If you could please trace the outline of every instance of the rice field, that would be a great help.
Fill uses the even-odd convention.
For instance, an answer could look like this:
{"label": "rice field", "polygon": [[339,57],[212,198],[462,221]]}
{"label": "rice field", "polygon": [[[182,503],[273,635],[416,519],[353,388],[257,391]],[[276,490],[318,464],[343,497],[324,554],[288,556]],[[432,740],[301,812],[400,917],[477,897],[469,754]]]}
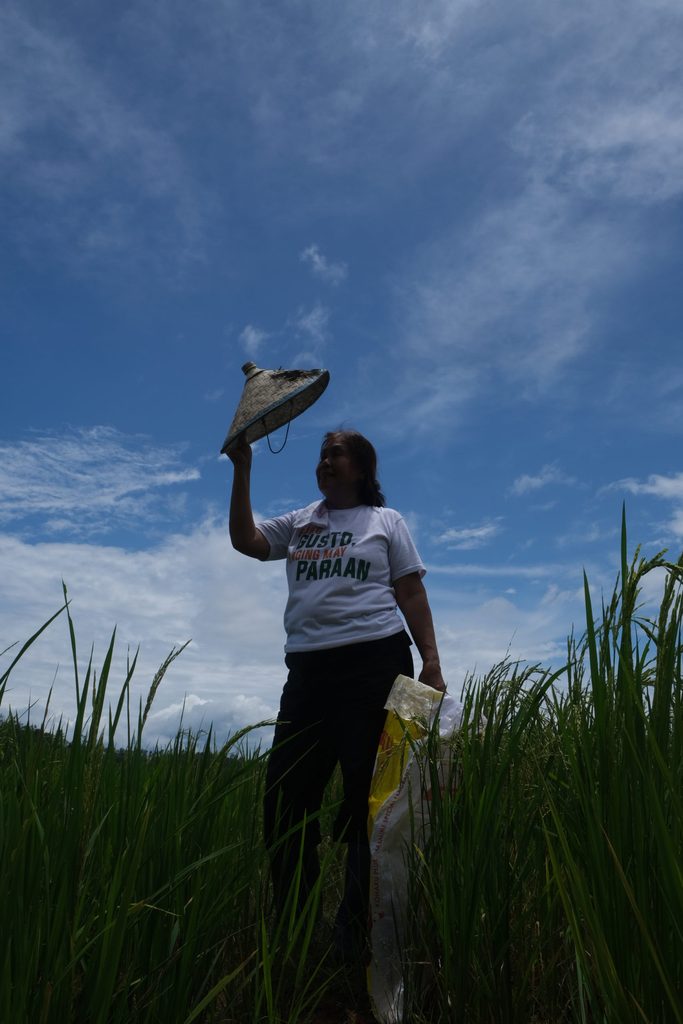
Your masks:
{"label": "rice field", "polygon": [[[407,837],[405,854],[410,863],[411,932],[402,941],[406,1024],[683,1023],[683,818],[682,559],[629,557],[623,528],[620,575],[610,598],[598,602],[585,581],[586,632],[568,638],[566,663],[558,670],[503,663],[464,685],[467,724],[454,740],[449,783],[433,779],[430,838],[424,849]],[[102,665],[74,678],[79,712],[67,738],[61,725],[26,726],[11,713],[0,720],[0,1022],[116,1024],[328,1024],[369,1019],[362,976],[336,964],[330,949],[331,919],[341,884],[341,848],[325,842],[321,883],[304,915],[274,923],[258,813],[263,785],[264,757],[236,735],[223,745],[184,732],[165,750],[144,749],[144,719],[175,650],[152,682],[147,706],[133,709],[128,695],[135,664],[122,681],[109,679],[114,639]],[[639,605],[642,582],[653,571],[665,578],[660,608],[647,616]],[[421,753],[426,780],[437,759],[433,736]],[[60,612],[70,631],[76,667],[76,637],[67,607]],[[334,811],[334,791],[323,811],[323,832]],[[123,749],[113,739],[122,728],[128,739]],[[1,701],[12,667],[0,679]],[[40,629],[24,646],[40,642]]]}

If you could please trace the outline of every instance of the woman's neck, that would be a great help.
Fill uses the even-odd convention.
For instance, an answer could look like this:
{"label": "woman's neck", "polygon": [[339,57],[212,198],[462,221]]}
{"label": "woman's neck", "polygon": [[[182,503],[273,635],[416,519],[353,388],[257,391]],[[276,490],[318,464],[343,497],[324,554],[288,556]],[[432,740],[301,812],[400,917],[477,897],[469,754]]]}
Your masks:
{"label": "woman's neck", "polygon": [[325,503],[328,509],[335,511],[340,510],[345,510],[357,507],[361,503],[357,495],[343,497],[325,498]]}

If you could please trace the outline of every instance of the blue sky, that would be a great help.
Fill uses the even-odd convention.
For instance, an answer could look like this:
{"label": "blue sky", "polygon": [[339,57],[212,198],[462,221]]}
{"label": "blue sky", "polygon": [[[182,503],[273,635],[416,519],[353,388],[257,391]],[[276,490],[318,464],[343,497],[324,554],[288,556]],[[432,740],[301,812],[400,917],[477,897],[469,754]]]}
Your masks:
{"label": "blue sky", "polygon": [[[145,691],[170,646],[193,639],[164,680],[149,725],[148,742],[173,736],[184,701],[187,725],[215,723],[218,734],[275,714],[282,681],[284,566],[253,562],[231,551],[225,526],[231,466],[218,452],[242,390],[241,364],[330,369],[331,384],[316,406],[293,424],[285,451],[276,457],[260,444],[254,461],[254,506],[265,517],[316,498],[313,470],[323,430],[354,425],[377,444],[383,490],[408,519],[423,557],[446,676],[452,686],[505,656],[556,664],[573,623],[581,630],[583,568],[598,592],[615,581],[622,502],[626,501],[631,542],[650,552],[683,548],[681,285],[683,166],[683,9],[677,0],[582,0],[329,2],[131,2],[126,5],[5,1],[0,12],[1,320],[4,384],[0,415],[0,650],[27,637],[60,604],[62,578],[69,588],[83,666],[93,643],[98,663],[117,624],[119,681],[128,649],[141,648],[135,695]],[[13,677],[8,702],[39,716],[51,685],[53,714],[74,714],[66,623],[58,619]]]}

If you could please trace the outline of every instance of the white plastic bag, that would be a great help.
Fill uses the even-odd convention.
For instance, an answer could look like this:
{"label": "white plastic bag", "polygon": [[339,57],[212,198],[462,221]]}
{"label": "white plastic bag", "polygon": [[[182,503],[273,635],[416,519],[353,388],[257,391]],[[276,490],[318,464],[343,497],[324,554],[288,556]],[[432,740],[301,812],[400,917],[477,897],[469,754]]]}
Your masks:
{"label": "white plastic bag", "polygon": [[[398,675],[385,706],[388,712],[377,755],[369,802],[369,830],[371,853],[370,908],[371,924],[371,960],[368,970],[368,988],[375,1016],[383,1024],[398,1024],[402,1019],[404,987],[402,966],[409,884],[405,856],[407,842],[425,842],[429,825],[422,785],[419,748],[438,716],[439,740],[449,740],[462,724],[463,704],[449,694],[444,694],[405,676]],[[444,764],[444,770],[447,778],[448,765]],[[447,761],[445,741],[444,754]]]}

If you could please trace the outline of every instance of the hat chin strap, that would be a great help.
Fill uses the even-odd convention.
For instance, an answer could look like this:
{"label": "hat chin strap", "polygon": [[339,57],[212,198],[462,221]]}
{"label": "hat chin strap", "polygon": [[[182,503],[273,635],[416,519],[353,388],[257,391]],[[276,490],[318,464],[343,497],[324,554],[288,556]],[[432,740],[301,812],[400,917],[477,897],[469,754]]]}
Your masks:
{"label": "hat chin strap", "polygon": [[[291,413],[287,423],[284,441],[280,447],[276,449],[273,449],[268,431],[266,429],[266,437],[269,449],[272,454],[279,454],[284,448],[287,442],[291,421]],[[266,425],[264,417],[262,420],[265,428]]]}

